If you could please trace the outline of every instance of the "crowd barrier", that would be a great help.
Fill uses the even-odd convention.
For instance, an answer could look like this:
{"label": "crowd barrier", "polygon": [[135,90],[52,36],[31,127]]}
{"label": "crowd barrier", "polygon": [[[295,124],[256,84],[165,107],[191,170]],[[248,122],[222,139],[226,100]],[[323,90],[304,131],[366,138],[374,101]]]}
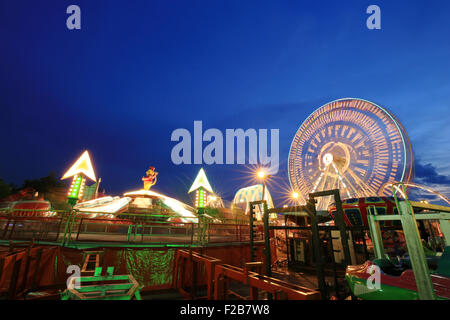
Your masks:
{"label": "crowd barrier", "polygon": [[[191,245],[213,243],[248,242],[250,238],[249,224],[244,224],[240,221],[226,220],[213,220],[199,219],[202,221],[190,221],[182,217],[162,215],[156,215],[121,213],[118,217],[102,215],[89,219],[85,213],[61,211],[43,212],[17,209],[13,211],[0,211],[0,240],[30,241],[41,242],[60,242],[64,244],[76,242],[132,243],[137,244],[176,244]],[[263,227],[258,225],[255,236],[257,240],[263,240]]]}

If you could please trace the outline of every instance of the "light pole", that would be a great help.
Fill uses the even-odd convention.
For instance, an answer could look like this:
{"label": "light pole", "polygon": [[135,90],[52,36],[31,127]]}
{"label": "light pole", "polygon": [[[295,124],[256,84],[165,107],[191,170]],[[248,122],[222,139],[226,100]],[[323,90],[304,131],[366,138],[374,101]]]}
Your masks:
{"label": "light pole", "polygon": [[267,175],[266,172],[261,169],[257,173],[257,177],[263,182],[262,199],[260,199],[264,201],[266,185],[266,179],[270,178],[271,176],[272,175]]}
{"label": "light pole", "polygon": [[[270,239],[269,224],[268,206],[267,202],[264,202],[265,193],[266,185],[266,179],[272,176],[266,174],[264,170],[259,170],[257,174],[258,178],[262,180],[263,184],[262,199],[261,207],[262,207],[261,213],[262,212],[264,227],[264,234],[265,250],[264,248],[266,271],[266,275],[270,277],[272,276],[271,265]],[[272,294],[268,293],[267,297],[270,301],[272,298]]]}

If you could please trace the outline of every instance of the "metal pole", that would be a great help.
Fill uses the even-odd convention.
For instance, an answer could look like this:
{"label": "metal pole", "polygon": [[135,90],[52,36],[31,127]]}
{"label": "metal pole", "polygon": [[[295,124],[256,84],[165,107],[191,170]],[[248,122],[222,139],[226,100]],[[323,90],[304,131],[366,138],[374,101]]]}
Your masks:
{"label": "metal pole", "polygon": [[[288,233],[288,229],[285,229],[285,233],[286,249],[286,258],[289,265],[290,258],[289,260],[289,246],[288,242],[289,240]],[[287,226],[287,215],[284,216],[285,226]]]}
{"label": "metal pole", "polygon": [[262,195],[262,199],[260,200],[264,201],[265,192],[266,184],[264,180],[263,182],[263,186]]}
{"label": "metal pole", "polygon": [[316,213],[315,204],[315,200],[312,198],[310,198],[308,204],[311,213],[310,218],[311,222],[312,242],[313,250],[316,262],[317,270],[317,275],[319,290],[321,294],[323,300],[327,300],[328,295],[327,290],[327,285],[326,287],[324,268],[322,258],[320,251],[320,239],[318,225],[318,218]]}
{"label": "metal pole", "polygon": [[333,270],[334,282],[336,296],[339,300],[340,299],[339,288],[337,273],[336,263],[334,255],[335,251],[333,245],[333,238],[331,232],[331,230],[327,230],[326,233],[328,235],[331,253],[331,257],[332,265]]}
{"label": "metal pole", "polygon": [[[266,184],[264,179],[263,181],[262,197],[261,201],[265,201],[264,200],[265,194]],[[260,210],[262,216],[264,213],[264,207],[263,202],[260,205]]]}
{"label": "metal pole", "polygon": [[62,246],[64,246],[66,242],[66,238],[69,228],[70,223],[72,216],[73,209],[73,205],[71,205],[71,210],[70,208],[69,214],[67,218],[67,222],[66,223],[64,232],[62,240]]}
{"label": "metal pole", "polygon": [[264,227],[264,234],[265,252],[264,250],[266,261],[266,275],[270,277],[272,276],[271,263],[271,256],[270,239],[269,220],[269,216],[267,204],[265,201],[263,204],[263,209],[264,209],[263,213]]}
{"label": "metal pole", "polygon": [[97,199],[98,198],[98,194],[99,186],[101,182],[101,176],[98,180],[95,192],[94,199]]}
{"label": "metal pole", "polygon": [[[270,240],[269,219],[269,215],[268,211],[267,202],[263,200],[263,211],[264,233],[264,238],[265,248],[264,252],[266,261],[266,276],[270,277],[272,276],[271,263],[271,255]],[[268,301],[273,299],[272,293],[267,293],[267,297]]]}
{"label": "metal pole", "polygon": [[250,236],[250,262],[254,262],[255,257],[254,248],[254,205],[250,203],[249,202],[250,209],[249,214],[249,218]]}
{"label": "metal pole", "polygon": [[352,264],[351,256],[348,241],[348,237],[347,235],[345,222],[343,212],[342,204],[340,196],[338,189],[335,193],[334,191],[334,197],[336,205],[336,215],[335,220],[338,226],[340,232],[343,249],[345,261],[345,263],[347,266]]}
{"label": "metal pole", "polygon": [[435,298],[434,289],[422,244],[412,208],[407,201],[400,201],[399,204],[398,210],[401,217],[401,221],[411,261],[419,295],[419,299],[424,300],[434,300]]}
{"label": "metal pole", "polygon": [[[373,207],[368,207],[368,209],[369,215],[367,216],[368,220],[369,230],[374,250],[374,255],[376,259],[384,259],[386,258],[386,254],[385,254],[381,231],[380,228],[379,223],[376,219],[376,209],[373,205]],[[371,208],[372,210],[373,208],[373,214],[372,212]]]}

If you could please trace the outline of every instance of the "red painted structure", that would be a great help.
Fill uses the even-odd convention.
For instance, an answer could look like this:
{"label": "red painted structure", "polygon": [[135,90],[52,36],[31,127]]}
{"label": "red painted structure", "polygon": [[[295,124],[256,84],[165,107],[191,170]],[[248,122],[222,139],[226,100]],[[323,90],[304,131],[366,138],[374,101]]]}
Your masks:
{"label": "red painted structure", "polygon": [[258,299],[258,291],[261,290],[270,293],[274,300],[320,300],[321,296],[319,291],[299,286],[282,281],[271,277],[265,276],[255,272],[249,271],[245,268],[241,268],[224,264],[215,264],[214,289],[214,300],[223,300],[228,298],[228,292],[229,281],[232,280],[240,282],[250,286],[250,299],[254,300]]}
{"label": "red painted structure", "polygon": [[[131,274],[143,287],[140,291],[148,291],[169,289],[173,288],[173,272],[176,261],[176,252],[182,248],[176,246],[155,248],[135,247],[99,247],[83,250],[54,246],[25,247],[16,243],[16,248],[13,254],[7,246],[0,246],[0,296],[7,295],[11,286],[11,279],[17,279],[14,296],[20,297],[22,293],[33,288],[52,287],[58,287],[64,289],[66,285],[66,281],[69,276],[66,272],[68,265],[83,265],[86,251],[101,251],[101,257],[99,264],[105,271],[107,267],[113,266],[116,274]],[[250,260],[250,249],[248,243],[238,245],[220,245],[208,247],[193,247],[191,252],[204,254],[214,259],[219,259],[224,263],[240,267]],[[256,259],[264,262],[263,244],[256,244]],[[207,285],[206,279],[200,277],[196,280],[198,286]],[[185,283],[191,283],[190,273],[186,272]],[[36,258],[38,251],[42,251],[41,259]],[[188,263],[185,267],[190,271]],[[14,273],[20,276],[13,277]],[[24,279],[28,279],[25,283]]]}
{"label": "red painted structure", "polygon": [[20,201],[5,202],[1,203],[1,209],[7,211],[12,215],[16,217],[41,217],[39,216],[47,217],[53,215],[51,211],[51,205],[49,201],[43,200],[18,200]]}
{"label": "red painted structure", "polygon": [[[265,262],[248,262],[244,264],[244,268],[227,264],[223,264],[221,260],[216,258],[200,254],[196,252],[184,250],[177,250],[173,274],[173,287],[179,291],[187,299],[204,298],[218,300],[226,299],[229,293],[229,284],[230,280],[236,281],[249,286],[250,299],[254,300],[259,298],[259,290],[271,293],[274,299],[307,300],[316,300],[320,299],[320,294],[317,290],[313,290],[303,287],[291,284],[262,274],[263,267]],[[198,286],[203,284],[207,289],[206,297],[197,297],[196,294]],[[258,272],[251,270],[256,268]],[[248,298],[240,297],[244,299]]]}
{"label": "red painted structure", "polygon": [[[368,226],[368,222],[367,218],[368,212],[368,208],[376,206],[377,214],[382,215],[387,214],[389,215],[398,213],[394,198],[390,197],[367,197],[365,198],[355,198],[342,200],[342,205],[344,213],[344,217],[345,223],[349,226]],[[380,226],[400,226],[400,221],[380,221]],[[329,206],[328,211],[333,218],[336,211],[336,206],[334,203]]]}

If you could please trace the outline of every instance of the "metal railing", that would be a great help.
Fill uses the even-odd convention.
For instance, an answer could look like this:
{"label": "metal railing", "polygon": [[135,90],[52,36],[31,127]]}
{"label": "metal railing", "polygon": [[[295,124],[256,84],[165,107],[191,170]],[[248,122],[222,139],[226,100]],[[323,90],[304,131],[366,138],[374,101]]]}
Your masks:
{"label": "metal railing", "polygon": [[[248,242],[250,237],[249,225],[233,219],[213,219],[209,218],[193,219],[174,215],[122,213],[113,218],[107,217],[101,212],[80,212],[76,210],[69,211],[22,209],[0,209],[0,240],[18,240],[22,241],[31,240],[38,242],[58,242],[65,246],[71,243],[94,243],[135,244],[144,244],[161,245],[172,244],[195,245],[213,243]],[[256,239],[263,240],[262,227]],[[88,218],[86,214],[93,215],[97,214],[101,217]]]}

